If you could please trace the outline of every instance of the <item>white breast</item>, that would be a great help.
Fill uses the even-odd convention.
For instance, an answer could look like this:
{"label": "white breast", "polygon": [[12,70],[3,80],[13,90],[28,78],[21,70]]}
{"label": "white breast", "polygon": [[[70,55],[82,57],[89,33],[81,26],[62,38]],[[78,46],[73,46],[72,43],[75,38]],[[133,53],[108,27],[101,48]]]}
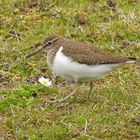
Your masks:
{"label": "white breast", "polygon": [[98,79],[102,76],[111,71],[113,68],[118,66],[120,64],[107,64],[95,65],[91,65],[81,64],[72,60],[72,59],[64,55],[62,51],[63,49],[62,45],[56,54],[56,55],[53,62],[52,69],[55,75],[59,76],[68,80],[75,81],[75,82],[80,81],[89,80]]}

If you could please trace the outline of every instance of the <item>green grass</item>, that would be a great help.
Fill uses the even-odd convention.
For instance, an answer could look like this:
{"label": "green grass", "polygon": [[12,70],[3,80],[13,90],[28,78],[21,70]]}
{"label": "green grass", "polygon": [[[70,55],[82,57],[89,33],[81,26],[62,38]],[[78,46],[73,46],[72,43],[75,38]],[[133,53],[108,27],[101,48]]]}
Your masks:
{"label": "green grass", "polygon": [[[32,140],[94,140],[102,140],[133,140],[140,139],[140,71],[139,64],[132,64],[119,68],[99,81],[95,81],[94,92],[91,100],[84,100],[87,96],[88,88],[87,84],[84,84],[76,95],[72,97],[64,103],[49,105],[45,104],[46,99],[52,99],[59,98],[60,94],[59,89],[63,93],[68,94],[71,90],[70,85],[48,87],[44,87],[37,82],[38,78],[41,76],[46,76],[52,79],[52,71],[48,68],[44,54],[39,54],[29,59],[25,59],[25,56],[36,49],[30,47],[43,40],[47,35],[56,34],[63,37],[91,44],[115,54],[115,55],[126,56],[140,57],[140,25],[139,27],[140,19],[140,4],[138,1],[120,0],[116,0],[116,4],[115,11],[111,9],[104,0],[56,0],[56,3],[46,11],[43,9],[55,1],[50,0],[46,1],[42,0],[35,7],[29,8],[30,0],[23,1],[17,0],[1,0],[0,3],[0,73],[0,139],[5,140],[7,139],[12,140],[16,139],[21,140],[27,139]],[[58,79],[58,83],[62,83],[63,79]]]}

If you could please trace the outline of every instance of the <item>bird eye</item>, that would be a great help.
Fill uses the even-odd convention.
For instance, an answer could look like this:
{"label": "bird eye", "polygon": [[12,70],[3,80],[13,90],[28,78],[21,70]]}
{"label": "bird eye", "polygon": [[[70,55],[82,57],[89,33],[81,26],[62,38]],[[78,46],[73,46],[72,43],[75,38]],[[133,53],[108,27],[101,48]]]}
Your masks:
{"label": "bird eye", "polygon": [[47,45],[51,45],[53,43],[50,41],[48,41]]}

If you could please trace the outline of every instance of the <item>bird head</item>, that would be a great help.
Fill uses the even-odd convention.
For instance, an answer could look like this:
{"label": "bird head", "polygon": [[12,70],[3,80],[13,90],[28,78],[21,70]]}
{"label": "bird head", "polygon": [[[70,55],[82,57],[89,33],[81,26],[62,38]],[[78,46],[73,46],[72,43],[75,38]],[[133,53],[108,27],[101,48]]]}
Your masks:
{"label": "bird head", "polygon": [[47,51],[48,51],[54,46],[52,46],[54,42],[58,40],[60,37],[59,37],[55,35],[51,35],[53,36],[48,36],[44,41],[44,42],[39,45],[42,46],[38,48],[30,54],[25,57],[28,58],[40,52],[45,49]]}

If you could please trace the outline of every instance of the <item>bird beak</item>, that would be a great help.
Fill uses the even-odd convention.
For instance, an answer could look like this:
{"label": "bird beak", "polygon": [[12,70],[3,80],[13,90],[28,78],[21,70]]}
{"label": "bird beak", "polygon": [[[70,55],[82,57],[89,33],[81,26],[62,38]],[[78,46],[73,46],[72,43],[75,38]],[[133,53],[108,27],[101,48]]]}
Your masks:
{"label": "bird beak", "polygon": [[34,51],[30,54],[29,54],[25,57],[28,58],[34,55],[35,55],[43,50],[46,46],[44,45],[40,47]]}

